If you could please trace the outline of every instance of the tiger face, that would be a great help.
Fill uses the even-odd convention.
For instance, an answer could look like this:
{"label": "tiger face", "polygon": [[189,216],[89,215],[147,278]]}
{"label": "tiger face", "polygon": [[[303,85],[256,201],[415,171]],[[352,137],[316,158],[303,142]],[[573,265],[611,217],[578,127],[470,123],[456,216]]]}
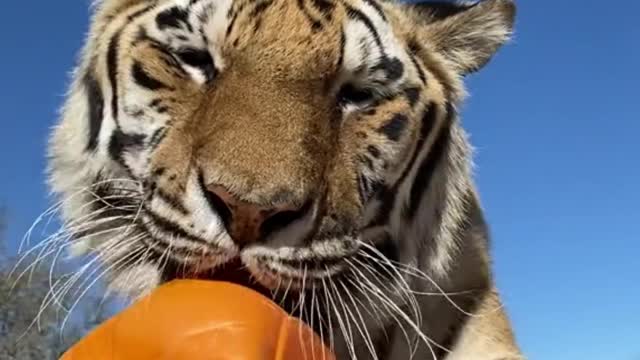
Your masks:
{"label": "tiger face", "polygon": [[403,261],[403,226],[416,221],[428,188],[428,178],[440,168],[438,155],[455,137],[456,108],[463,95],[461,77],[482,67],[509,35],[515,10],[508,0],[489,0],[473,5],[430,4],[412,5],[365,0],[145,0],[105,0],[100,3],[60,123],[53,133],[50,150],[51,187],[63,200],[64,217],[74,234],[71,246],[74,252],[95,254],[106,267],[113,286],[122,291],[141,295],[164,281],[182,277],[225,278],[231,274],[246,274],[233,280],[261,290],[301,291],[342,275],[370,250],[395,261]]}

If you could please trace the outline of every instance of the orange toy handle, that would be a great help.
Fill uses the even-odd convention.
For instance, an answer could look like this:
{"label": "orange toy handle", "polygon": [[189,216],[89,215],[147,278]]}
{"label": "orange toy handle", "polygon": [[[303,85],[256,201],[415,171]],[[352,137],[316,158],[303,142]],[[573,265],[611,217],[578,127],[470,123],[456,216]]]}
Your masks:
{"label": "orange toy handle", "polygon": [[232,283],[194,280],[179,280],[168,283],[101,325],[68,351],[61,360],[244,360],[287,360],[291,359],[336,360],[334,356],[311,328],[292,317],[270,300],[254,291]]}

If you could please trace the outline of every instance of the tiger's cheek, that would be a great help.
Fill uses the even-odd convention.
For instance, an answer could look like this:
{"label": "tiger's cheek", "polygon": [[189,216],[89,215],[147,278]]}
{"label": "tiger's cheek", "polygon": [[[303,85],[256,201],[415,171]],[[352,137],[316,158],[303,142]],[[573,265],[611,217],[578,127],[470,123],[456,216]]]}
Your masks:
{"label": "tiger's cheek", "polygon": [[[123,55],[119,61],[120,77],[119,85],[120,101],[120,108],[117,131],[111,136],[109,148],[112,157],[128,169],[131,176],[139,180],[149,180],[161,169],[174,169],[180,174],[183,162],[171,160],[177,157],[184,158],[187,151],[181,150],[187,142],[183,139],[178,140],[167,134],[186,129],[191,121],[194,111],[203,98],[203,91],[188,78],[184,72],[178,71],[179,67],[169,67],[168,64],[173,58],[154,47],[150,41],[123,42],[121,47]],[[173,151],[162,150],[167,148],[166,142],[172,143]]]}
{"label": "tiger's cheek", "polygon": [[404,160],[413,147],[418,136],[417,102],[400,95],[392,98],[383,100],[369,109],[351,115],[344,120],[338,151],[332,168],[328,177],[328,211],[334,211],[338,217],[354,220],[360,218],[369,200],[382,185],[391,181],[393,175],[401,170],[404,165]]}
{"label": "tiger's cheek", "polygon": [[193,148],[192,136],[188,132],[184,131],[183,126],[169,128],[166,133],[155,152],[151,161],[151,168],[149,176],[152,184],[165,192],[174,196],[179,196],[185,192],[189,176],[194,165],[192,160]]}

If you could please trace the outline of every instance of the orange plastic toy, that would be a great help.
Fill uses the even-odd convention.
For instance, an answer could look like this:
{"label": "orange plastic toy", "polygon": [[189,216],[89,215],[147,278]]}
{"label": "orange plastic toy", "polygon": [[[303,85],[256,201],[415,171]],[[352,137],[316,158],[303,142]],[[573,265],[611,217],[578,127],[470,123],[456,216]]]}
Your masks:
{"label": "orange plastic toy", "polygon": [[232,283],[196,280],[178,280],[166,284],[100,326],[69,350],[60,360],[257,360],[304,360],[335,360],[335,357],[308,326],[293,318],[269,299],[252,290]]}

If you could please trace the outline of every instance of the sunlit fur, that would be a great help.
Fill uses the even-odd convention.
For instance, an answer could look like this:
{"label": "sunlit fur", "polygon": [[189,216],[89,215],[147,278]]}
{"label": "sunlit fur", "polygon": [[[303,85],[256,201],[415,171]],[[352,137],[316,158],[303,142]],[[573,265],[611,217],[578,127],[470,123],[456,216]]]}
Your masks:
{"label": "sunlit fur", "polygon": [[[34,249],[41,257],[67,250],[91,259],[72,277],[52,290],[52,298],[68,293],[73,285],[86,288],[103,277],[113,291],[135,298],[176,277],[203,276],[229,261],[239,261],[287,310],[311,324],[342,359],[386,359],[509,360],[522,359],[492,281],[487,231],[471,174],[471,151],[457,114],[464,96],[462,77],[483,67],[511,34],[515,9],[510,0],[487,0],[477,4],[424,3],[418,6],[371,0],[105,0],[96,4],[92,25],[63,110],[50,142],[50,185],[61,201],[50,212],[60,212],[66,227]],[[230,234],[224,216],[209,196],[211,187],[223,188],[239,200],[266,208],[282,206],[305,209],[301,216],[243,247]]]}

